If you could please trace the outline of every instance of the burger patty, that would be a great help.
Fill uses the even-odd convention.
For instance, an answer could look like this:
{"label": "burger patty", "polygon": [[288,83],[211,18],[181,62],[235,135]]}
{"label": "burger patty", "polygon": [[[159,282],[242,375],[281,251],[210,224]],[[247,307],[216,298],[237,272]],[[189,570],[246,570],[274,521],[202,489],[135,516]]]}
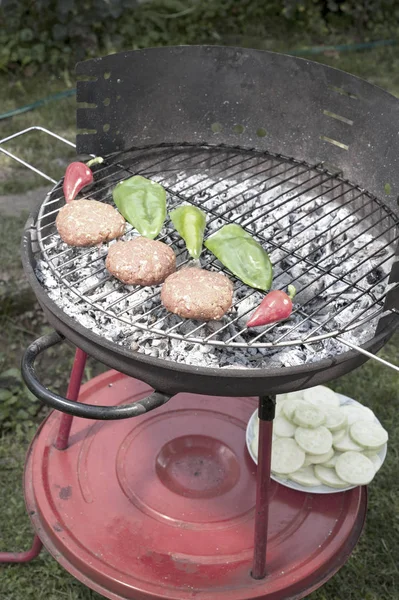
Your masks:
{"label": "burger patty", "polygon": [[196,319],[205,321],[221,319],[232,305],[233,289],[233,284],[225,275],[197,268],[187,268],[178,271],[167,278],[162,288],[161,295],[161,301],[167,310],[184,318]]}
{"label": "burger patty", "polygon": [[106,267],[110,273],[125,284],[134,284],[144,286],[155,285],[161,283],[176,270],[176,258],[172,249],[164,243],[152,240],[142,237],[138,237],[134,239],[126,242],[122,241],[117,242],[110,247],[106,260]]}
{"label": "burger patty", "polygon": [[56,219],[56,226],[62,240],[69,245],[82,247],[87,246],[91,246],[112,240],[123,235],[125,230],[125,220],[117,210],[111,206],[95,200],[75,200],[68,203],[61,208]]}

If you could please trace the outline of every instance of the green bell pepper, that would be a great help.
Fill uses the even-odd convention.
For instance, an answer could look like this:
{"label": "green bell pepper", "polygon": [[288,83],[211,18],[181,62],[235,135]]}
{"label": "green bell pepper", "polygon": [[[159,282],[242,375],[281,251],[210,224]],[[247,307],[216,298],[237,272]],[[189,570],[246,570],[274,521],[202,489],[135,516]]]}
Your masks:
{"label": "green bell pepper", "polygon": [[249,286],[258,289],[266,291],[270,289],[272,283],[273,273],[272,265],[268,254],[258,242],[240,226],[235,224],[230,224],[223,227],[209,238],[206,240],[205,245],[218,259],[223,265],[227,268],[239,279]]}
{"label": "green bell pepper", "polygon": [[160,232],[166,217],[166,193],[163,187],[159,184],[141,176],[134,176],[117,184],[113,191],[113,198],[116,205],[123,217],[138,230],[141,235],[150,239],[154,239]]}
{"label": "green bell pepper", "polygon": [[206,222],[206,216],[204,212],[195,206],[190,205],[186,205],[177,208],[170,213],[171,220],[177,231],[185,241],[187,249],[191,257],[195,259],[199,258],[201,253]]}

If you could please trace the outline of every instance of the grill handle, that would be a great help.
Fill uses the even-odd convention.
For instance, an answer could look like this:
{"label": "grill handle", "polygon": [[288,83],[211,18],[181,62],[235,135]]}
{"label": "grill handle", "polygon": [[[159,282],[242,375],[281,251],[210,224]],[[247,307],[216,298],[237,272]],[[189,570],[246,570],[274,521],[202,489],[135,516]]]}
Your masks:
{"label": "grill handle", "polygon": [[78,417],[99,420],[114,420],[130,418],[142,415],[161,406],[170,400],[171,395],[156,391],[147,397],[132,404],[112,407],[92,405],[82,403],[69,400],[49,390],[39,382],[34,367],[35,360],[41,353],[64,340],[64,338],[55,331],[53,333],[45,335],[41,337],[28,346],[22,358],[21,368],[22,376],[28,388],[36,397],[49,406],[59,411]]}

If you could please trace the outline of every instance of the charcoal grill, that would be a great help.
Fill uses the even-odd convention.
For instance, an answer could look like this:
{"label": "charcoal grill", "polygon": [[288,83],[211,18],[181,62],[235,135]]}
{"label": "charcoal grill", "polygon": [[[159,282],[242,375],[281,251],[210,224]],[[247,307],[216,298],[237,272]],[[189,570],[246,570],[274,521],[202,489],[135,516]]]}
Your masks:
{"label": "charcoal grill", "polygon": [[[38,536],[61,564],[86,584],[110,598],[266,598],[302,598],[333,575],[350,554],[362,530],[366,508],[365,488],[322,497],[299,493],[269,481],[274,394],[301,389],[329,381],[359,366],[385,344],[397,327],[398,292],[398,141],[393,125],[399,113],[398,100],[359,79],[308,61],[266,52],[218,47],[184,47],[130,52],[78,64],[77,152],[106,158],[95,170],[95,181],[86,196],[110,203],[115,183],[138,173],[158,181],[167,189],[169,209],[186,201],[201,207],[208,215],[208,233],[229,222],[238,222],[262,243],[274,259],[276,288],[295,280],[299,295],[291,321],[251,333],[245,329],[245,319],[262,296],[235,280],[234,308],[218,325],[185,321],[165,312],[159,301],[159,289],[144,290],[126,287],[112,279],[104,268],[105,248],[71,250],[61,243],[53,223],[63,203],[62,182],[57,182],[27,223],[22,242],[22,258],[27,277],[55,333],[39,339],[27,349],[21,369],[28,387],[42,400],[56,409],[42,425],[28,453],[25,475],[26,503]],[[65,337],[78,347],[66,399],[41,386],[33,369],[36,356]],[[259,462],[256,472],[245,449],[244,428],[257,402],[260,411]],[[114,369],[79,389],[87,353]],[[180,268],[190,265],[183,245],[167,221],[161,239],[174,246]],[[214,271],[224,268],[205,251],[200,265]]]}

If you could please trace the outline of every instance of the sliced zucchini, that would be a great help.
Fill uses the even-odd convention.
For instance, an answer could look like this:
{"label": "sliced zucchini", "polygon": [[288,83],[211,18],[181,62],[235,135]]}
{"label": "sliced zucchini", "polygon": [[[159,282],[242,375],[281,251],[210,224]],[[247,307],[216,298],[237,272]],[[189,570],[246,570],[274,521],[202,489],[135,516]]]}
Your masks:
{"label": "sliced zucchini", "polygon": [[284,405],[286,401],[287,400],[282,400],[280,401],[276,401],[275,412],[275,416],[277,417],[283,414],[282,412],[283,410]]}
{"label": "sliced zucchini", "polygon": [[325,425],[329,430],[333,432],[338,431],[346,427],[347,423],[347,419],[346,415],[342,412],[341,408],[331,407],[327,407],[324,409],[325,417]]}
{"label": "sliced zucchini", "polygon": [[340,452],[345,452],[352,451],[361,452],[364,448],[354,442],[346,430],[345,434],[341,440],[333,442],[334,449]]}
{"label": "sliced zucchini", "polygon": [[366,450],[364,448],[362,453],[369,458],[378,454],[385,448],[385,443],[384,445],[380,447],[373,450]]}
{"label": "sliced zucchini", "polygon": [[286,400],[287,398],[287,394],[278,394],[276,397],[276,404],[277,404]]}
{"label": "sliced zucchini", "polygon": [[368,450],[374,450],[384,445],[388,440],[388,433],[381,425],[375,422],[359,421],[352,424],[349,431],[350,435],[354,442]]}
{"label": "sliced zucchini", "polygon": [[328,461],[324,462],[322,466],[329,468],[334,468],[337,460],[338,458],[341,454],[340,452],[334,452],[333,455]]}
{"label": "sliced zucchini", "polygon": [[336,442],[340,442],[344,438],[347,433],[347,429],[345,428],[344,428],[332,433],[333,443],[334,446]]}
{"label": "sliced zucchini", "polygon": [[376,474],[380,468],[382,465],[382,461],[380,457],[379,457],[378,454],[371,456],[370,455],[369,459],[373,464]]}
{"label": "sliced zucchini", "polygon": [[294,414],[297,408],[301,408],[303,409],[307,407],[309,405],[304,400],[298,399],[294,399],[292,400],[287,400],[284,404],[283,409],[283,413],[286,418],[290,421],[293,422],[293,420]]}
{"label": "sliced zucchini", "polygon": [[328,487],[339,489],[348,487],[347,483],[339,477],[334,469],[328,468],[323,465],[316,465],[314,468],[316,477],[325,485],[330,486]]}
{"label": "sliced zucchini", "polygon": [[306,454],[306,459],[304,460],[309,460],[311,465],[312,464],[324,464],[328,461],[331,460],[334,455],[334,451],[332,447],[329,451],[324,454],[317,455],[313,454]]}
{"label": "sliced zucchini", "polygon": [[368,407],[360,406],[349,404],[341,406],[341,410],[347,417],[348,425],[350,425],[357,421],[367,421],[374,422],[375,418],[374,414]]}
{"label": "sliced zucchini", "polygon": [[325,417],[322,411],[316,406],[310,404],[307,406],[301,407],[297,407],[294,412],[293,417],[293,421],[296,425],[307,428],[311,428],[313,429],[318,427],[324,423]]}
{"label": "sliced zucchini", "polygon": [[273,430],[276,436],[289,438],[294,436],[295,431],[296,427],[282,415],[276,417],[273,424]]}
{"label": "sliced zucchini", "polygon": [[335,467],[337,475],[343,480],[352,485],[366,485],[371,482],[375,474],[375,469],[373,464],[369,458],[358,452],[349,451],[342,454],[337,460]]}
{"label": "sliced zucchini", "polygon": [[322,407],[328,406],[339,407],[340,403],[339,397],[333,391],[327,387],[323,386],[318,386],[304,390],[303,394],[304,400],[312,404]]}
{"label": "sliced zucchini", "polygon": [[313,466],[307,466],[300,469],[293,473],[289,474],[289,479],[305,487],[312,487],[319,486],[321,482],[315,475]]}
{"label": "sliced zucchini", "polygon": [[297,399],[303,400],[303,391],[294,391],[296,392],[291,392],[286,394],[286,399],[290,401],[295,400],[299,400]]}
{"label": "sliced zucchini", "polygon": [[320,427],[313,429],[298,427],[295,432],[295,439],[299,446],[307,453],[315,455],[315,454],[320,455],[327,453],[332,447],[332,433],[325,427],[320,425]]}
{"label": "sliced zucchini", "polygon": [[305,459],[305,453],[298,445],[294,439],[290,438],[279,438],[274,443],[272,449],[272,455],[271,468],[274,473],[285,475],[296,471],[303,466]]}

